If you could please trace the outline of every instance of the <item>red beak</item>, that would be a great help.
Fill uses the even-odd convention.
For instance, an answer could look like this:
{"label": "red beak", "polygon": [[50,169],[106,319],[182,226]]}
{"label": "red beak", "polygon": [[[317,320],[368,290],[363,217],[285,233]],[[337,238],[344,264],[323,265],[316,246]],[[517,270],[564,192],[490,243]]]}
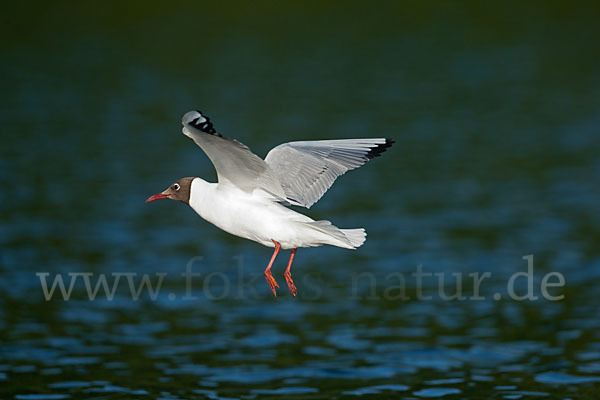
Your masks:
{"label": "red beak", "polygon": [[159,193],[149,197],[145,202],[149,202],[161,199],[167,198],[171,195],[169,194]]}

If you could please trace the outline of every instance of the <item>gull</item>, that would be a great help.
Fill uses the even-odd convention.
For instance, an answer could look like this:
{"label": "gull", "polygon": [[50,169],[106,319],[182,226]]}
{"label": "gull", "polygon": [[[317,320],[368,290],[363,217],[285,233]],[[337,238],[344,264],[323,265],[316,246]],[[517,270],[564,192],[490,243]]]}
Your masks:
{"label": "gull", "polygon": [[177,180],[165,190],[148,198],[146,202],[167,198],[180,201],[188,205],[202,218],[230,234],[257,242],[275,249],[263,274],[273,294],[277,296],[278,285],[270,270],[281,248],[292,250],[284,275],[290,292],[296,297],[297,290],[291,276],[291,267],[297,248],[329,245],[349,249],[357,249],[366,241],[365,228],[349,229],[340,229],[327,220],[315,220],[290,208],[294,206],[309,208],[321,198],[339,176],[350,170],[360,167],[382,153],[394,143],[392,139],[380,138],[304,141],[297,141],[281,144],[270,150],[264,160],[253,153],[245,144],[217,133],[210,119],[197,110],[185,113],[182,118],[182,133],[193,140],[206,154],[215,167],[219,183],[210,183],[198,177],[185,177]]}

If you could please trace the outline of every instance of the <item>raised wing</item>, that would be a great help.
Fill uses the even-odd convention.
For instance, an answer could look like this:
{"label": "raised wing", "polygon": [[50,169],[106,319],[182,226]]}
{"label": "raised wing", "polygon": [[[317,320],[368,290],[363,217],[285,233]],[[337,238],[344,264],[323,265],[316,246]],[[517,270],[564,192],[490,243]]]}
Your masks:
{"label": "raised wing", "polygon": [[321,198],[339,176],[350,170],[360,167],[373,158],[378,156],[394,143],[392,139],[378,138],[374,139],[355,139],[291,142],[280,145],[272,149],[267,155],[265,160],[277,177],[290,203],[308,208]]}
{"label": "raised wing", "polygon": [[229,183],[249,192],[259,188],[281,200],[285,200],[285,193],[274,173],[266,162],[251,152],[249,148],[237,140],[227,138],[216,132],[209,118],[205,116],[199,111],[191,111],[182,116],[183,133],[192,139],[204,151],[215,167],[219,183]]}

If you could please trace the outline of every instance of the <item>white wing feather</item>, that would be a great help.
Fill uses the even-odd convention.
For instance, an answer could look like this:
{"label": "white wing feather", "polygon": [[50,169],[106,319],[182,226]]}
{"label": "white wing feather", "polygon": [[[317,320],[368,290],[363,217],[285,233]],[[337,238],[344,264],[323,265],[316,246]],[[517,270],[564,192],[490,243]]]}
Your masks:
{"label": "white wing feather", "polygon": [[182,132],[189,137],[204,151],[215,167],[219,183],[231,184],[249,192],[259,189],[263,190],[283,201],[286,197],[277,177],[266,162],[250,151],[248,147],[236,140],[227,138],[215,132],[209,119],[197,111],[191,111],[182,116]]}
{"label": "white wing feather", "polygon": [[265,160],[278,179],[289,203],[309,208],[320,199],[338,177],[348,171],[359,167],[380,154],[393,144],[392,140],[381,138],[374,139],[355,139],[291,142],[280,145],[272,149],[267,155]]}

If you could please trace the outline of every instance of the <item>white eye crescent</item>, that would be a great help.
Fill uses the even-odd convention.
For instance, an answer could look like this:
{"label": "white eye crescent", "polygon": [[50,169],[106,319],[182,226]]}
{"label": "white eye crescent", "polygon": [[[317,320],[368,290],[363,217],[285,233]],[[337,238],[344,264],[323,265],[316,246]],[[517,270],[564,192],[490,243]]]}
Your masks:
{"label": "white eye crescent", "polygon": [[173,190],[178,191],[180,190],[180,185],[178,183],[174,183],[173,186]]}

